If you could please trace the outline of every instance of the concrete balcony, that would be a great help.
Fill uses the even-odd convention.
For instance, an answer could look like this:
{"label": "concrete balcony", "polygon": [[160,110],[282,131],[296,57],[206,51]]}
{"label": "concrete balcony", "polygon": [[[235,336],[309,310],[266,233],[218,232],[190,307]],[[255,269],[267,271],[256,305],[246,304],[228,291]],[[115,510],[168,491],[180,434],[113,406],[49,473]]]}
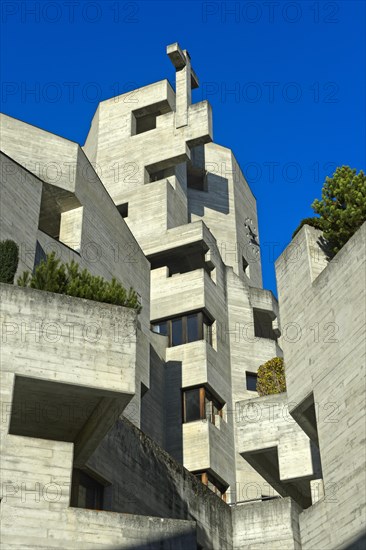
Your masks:
{"label": "concrete balcony", "polygon": [[2,378],[3,396],[9,404],[9,434],[70,442],[75,443],[75,462],[82,464],[95,448],[134,395],[135,390],[136,340],[136,312],[131,309],[42,291],[1,284],[2,302],[1,314],[2,340]]}
{"label": "concrete balcony", "polygon": [[168,364],[171,361],[182,361],[182,388],[198,385],[203,385],[212,382],[211,377],[211,368],[215,365],[217,358],[217,353],[207,341],[202,340],[166,349],[166,360]]}
{"label": "concrete balcony", "polygon": [[210,466],[210,447],[209,426],[210,422],[206,420],[198,420],[190,423],[183,424],[183,463],[184,467],[191,471],[207,470]]}
{"label": "concrete balcony", "polygon": [[195,222],[168,229],[162,238],[161,234],[157,235],[151,234],[149,240],[144,247],[144,252],[148,257],[149,260],[153,260],[161,254],[170,254],[177,248],[191,246],[200,243],[204,243],[207,250],[212,244],[217,242],[207,227],[202,220],[200,220]]}
{"label": "concrete balcony", "polygon": [[278,303],[272,292],[270,291],[254,287],[249,287],[250,297],[250,302],[252,307],[258,309],[270,312],[273,316],[278,317],[279,313],[278,307]]}
{"label": "concrete balcony", "polygon": [[168,276],[168,269],[165,267],[154,269],[151,273],[151,320],[153,321],[175,316],[181,314],[192,311],[205,309],[215,318],[217,318],[216,312],[218,300],[217,293],[217,288],[210,276],[204,269],[199,269],[189,272]]}
{"label": "concrete balcony", "polygon": [[181,388],[186,388],[201,385],[208,385],[211,389],[222,397],[225,401],[229,401],[230,387],[226,376],[224,364],[220,360],[218,353],[209,343],[204,340],[200,340],[194,342],[166,349],[166,360],[168,367],[174,363],[181,363]]}
{"label": "concrete balcony", "polygon": [[228,431],[228,425],[222,418],[218,417],[219,422],[216,426],[208,420],[200,420],[183,424],[183,463],[184,467],[191,471],[209,470],[224,482],[232,479],[232,473],[230,470],[232,467],[231,458],[226,454]]}
{"label": "concrete balcony", "polygon": [[239,454],[283,496],[291,496],[303,509],[308,507],[312,504],[310,480],[321,478],[319,454],[317,450],[289,413],[286,393],[237,402],[235,406],[235,415],[236,447]]}

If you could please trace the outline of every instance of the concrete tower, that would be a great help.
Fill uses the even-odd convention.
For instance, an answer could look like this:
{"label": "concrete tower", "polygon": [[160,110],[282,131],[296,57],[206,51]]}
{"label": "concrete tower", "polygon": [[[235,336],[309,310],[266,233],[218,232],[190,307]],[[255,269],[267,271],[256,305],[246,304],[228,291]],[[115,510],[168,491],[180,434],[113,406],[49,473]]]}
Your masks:
{"label": "concrete tower", "polygon": [[[266,486],[235,451],[234,430],[234,402],[255,395],[255,375],[258,367],[266,360],[282,353],[276,342],[279,334],[277,304],[271,292],[262,290],[262,283],[256,201],[231,150],[213,143],[211,107],[206,100],[192,105],[190,92],[199,85],[188,52],[175,43],[167,47],[167,53],[176,71],[175,93],[167,79],[100,103],[84,146],[87,158],[98,166],[104,184],[151,265],[151,304],[150,319],[154,336],[151,341],[156,364],[150,370],[150,392],[142,387],[141,412],[141,428],[153,437],[175,458],[224,495],[228,489],[233,500],[245,500],[269,493]],[[258,484],[248,489],[250,480]]]}

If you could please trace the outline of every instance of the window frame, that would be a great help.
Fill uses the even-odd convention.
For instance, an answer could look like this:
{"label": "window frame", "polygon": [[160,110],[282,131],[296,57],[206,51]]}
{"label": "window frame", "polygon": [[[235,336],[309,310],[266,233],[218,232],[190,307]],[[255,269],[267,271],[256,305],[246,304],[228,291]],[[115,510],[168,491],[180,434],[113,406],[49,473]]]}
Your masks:
{"label": "window frame", "polygon": [[246,381],[246,387],[247,391],[257,391],[255,388],[255,390],[248,388],[248,379],[251,378],[256,380],[256,384],[257,384],[258,376],[258,374],[250,371],[245,371]]}
{"label": "window frame", "polygon": [[[154,330],[157,326],[166,323],[168,342],[168,347],[175,347],[178,345],[184,345],[203,340],[212,346],[213,345],[212,328],[213,323],[203,311],[199,311],[177,316],[152,323],[151,324],[151,330],[157,334],[163,334]],[[193,340],[188,340],[188,318],[195,315],[197,315],[197,338]],[[181,343],[173,345],[173,329],[172,331],[173,322],[180,320],[182,324],[181,333]]]}
{"label": "window frame", "polygon": [[[88,471],[77,468],[73,468],[72,474],[71,497],[71,506],[86,509],[103,510],[105,485]],[[83,487],[87,490],[93,491],[94,506],[91,508],[81,506],[80,497],[80,487]]]}
{"label": "window frame", "polygon": [[[204,386],[196,386],[194,387],[186,388],[182,389],[182,419],[184,424],[190,423],[194,421],[202,420],[206,420],[210,421],[215,426],[215,418],[216,416],[214,407],[216,407],[218,417],[223,418],[223,411],[225,404],[221,402]],[[187,414],[186,393],[193,390],[199,389],[199,405],[200,417],[196,419],[192,420],[187,420]],[[209,411],[207,411],[207,406],[209,403]]]}

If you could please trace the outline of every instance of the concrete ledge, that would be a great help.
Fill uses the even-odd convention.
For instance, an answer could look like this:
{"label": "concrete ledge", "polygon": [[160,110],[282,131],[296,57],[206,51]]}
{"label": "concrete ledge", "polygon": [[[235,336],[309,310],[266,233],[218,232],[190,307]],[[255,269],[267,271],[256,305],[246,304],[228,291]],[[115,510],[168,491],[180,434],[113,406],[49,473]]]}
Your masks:
{"label": "concrete ledge", "polygon": [[246,548],[253,550],[301,550],[299,527],[299,522],[298,518],[301,510],[290,498],[272,500],[265,502],[250,503],[232,507],[233,531],[233,550],[240,550]]}
{"label": "concrete ledge", "polygon": [[237,451],[283,496],[290,496],[303,507],[307,507],[311,505],[310,479],[319,478],[319,463],[316,451],[313,447],[308,437],[289,414],[286,393],[238,402],[235,406],[236,418],[236,439]]}
{"label": "concrete ledge", "polygon": [[[53,548],[74,550],[79,549],[90,550],[94,549],[113,550],[121,549],[158,550],[196,550],[197,546],[196,537],[196,523],[191,521],[160,518],[73,508],[57,511],[44,510],[41,521],[38,508],[19,507],[15,508],[2,504],[2,550],[15,549],[41,548],[48,549]],[[26,535],[24,531],[24,524],[27,524]]]}
{"label": "concrete ledge", "polygon": [[2,354],[1,372],[3,400],[11,405],[11,411],[3,428],[9,429],[10,434],[73,442],[75,443],[75,458],[82,463],[95,448],[134,395],[135,391],[136,347],[136,312],[131,309],[12,285],[0,284],[2,303],[1,312]]}

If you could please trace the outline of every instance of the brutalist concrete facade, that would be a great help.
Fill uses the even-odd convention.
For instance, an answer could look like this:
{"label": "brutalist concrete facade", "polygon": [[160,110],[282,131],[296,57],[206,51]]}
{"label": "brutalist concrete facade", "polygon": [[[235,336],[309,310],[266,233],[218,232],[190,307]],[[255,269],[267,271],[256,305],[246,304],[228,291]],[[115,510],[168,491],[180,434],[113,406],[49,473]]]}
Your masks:
{"label": "brutalist concrete facade", "polygon": [[[74,260],[94,274],[116,279],[138,292],[143,308],[139,315],[129,309],[2,284],[2,519],[4,548],[247,548],[316,549],[346,548],[349,540],[359,538],[364,513],[359,506],[361,473],[344,480],[345,463],[335,467],[329,427],[310,413],[316,391],[332,394],[332,377],[328,377],[325,389],[316,390],[313,377],[300,384],[298,370],[317,352],[301,339],[289,346],[290,323],[314,317],[314,303],[332,293],[342,268],[320,256],[320,267],[311,264],[307,227],[301,231],[294,245],[302,251],[301,265],[288,263],[285,251],[278,264],[279,297],[285,333],[281,338],[278,303],[271,292],[262,289],[256,201],[231,151],[212,142],[212,113],[208,102],[191,103],[191,90],[199,84],[188,53],[175,43],[166,49],[176,71],[175,92],[167,79],[100,103],[83,147],[10,117],[1,116],[2,151],[1,158],[2,191],[1,238],[13,238],[20,246],[19,272],[32,269],[53,249],[63,261]],[[289,393],[260,399],[254,389],[256,369],[265,361],[281,354],[284,347]],[[360,429],[349,426],[355,413],[360,422],[364,410],[359,386],[358,410],[353,414],[350,403],[342,404],[346,426],[339,427],[353,441],[355,456],[360,461]],[[330,488],[330,482],[346,484],[339,509],[326,501]],[[353,339],[362,335],[362,318],[349,318],[358,328],[347,336],[357,360],[361,350]],[[346,244],[347,268],[351,274],[358,267],[361,255]],[[343,320],[345,304],[340,299],[332,310]],[[330,533],[323,523],[331,514],[335,524]],[[328,363],[326,349],[320,363],[332,372],[333,364]],[[343,535],[337,535],[338,515],[346,527]],[[326,279],[320,296],[315,277]],[[360,231],[353,239],[361,250]],[[346,495],[354,495],[351,509]]]}

